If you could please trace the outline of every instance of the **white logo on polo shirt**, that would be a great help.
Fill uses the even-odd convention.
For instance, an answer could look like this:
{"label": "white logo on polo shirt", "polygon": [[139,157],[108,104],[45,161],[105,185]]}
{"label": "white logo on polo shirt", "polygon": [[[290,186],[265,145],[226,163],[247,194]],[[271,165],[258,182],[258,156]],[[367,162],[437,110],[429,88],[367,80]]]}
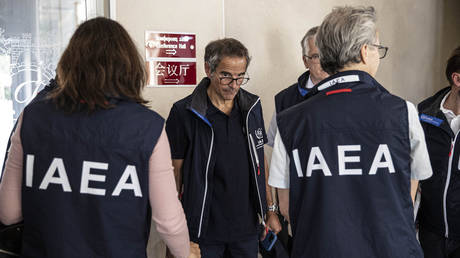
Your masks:
{"label": "white logo on polo shirt", "polygon": [[263,133],[262,128],[258,128],[255,132],[255,134],[257,138],[258,139],[262,139],[263,137]]}

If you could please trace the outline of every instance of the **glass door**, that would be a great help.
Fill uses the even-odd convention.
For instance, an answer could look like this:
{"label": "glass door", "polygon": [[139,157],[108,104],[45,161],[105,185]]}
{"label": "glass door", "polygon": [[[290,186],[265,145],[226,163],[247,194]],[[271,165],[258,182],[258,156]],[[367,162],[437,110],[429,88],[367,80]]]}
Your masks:
{"label": "glass door", "polygon": [[3,165],[8,140],[12,129],[22,110],[49,81],[55,77],[55,71],[57,63],[69,40],[78,25],[85,20],[98,16],[108,16],[109,0],[0,0],[0,125],[0,165]]}

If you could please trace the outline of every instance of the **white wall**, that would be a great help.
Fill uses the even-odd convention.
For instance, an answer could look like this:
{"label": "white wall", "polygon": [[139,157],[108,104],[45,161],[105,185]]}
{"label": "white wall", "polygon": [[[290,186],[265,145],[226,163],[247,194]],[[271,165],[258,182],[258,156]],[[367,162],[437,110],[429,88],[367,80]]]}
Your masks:
{"label": "white wall", "polygon": [[[138,45],[139,49],[143,54],[144,30],[151,30],[181,32],[193,32],[197,34],[197,82],[204,76],[203,63],[204,47],[210,41],[224,36],[237,38],[247,46],[253,58],[249,71],[252,81],[244,88],[261,96],[265,115],[267,121],[273,110],[273,96],[282,89],[294,82],[304,70],[301,55],[300,40],[309,27],[321,24],[322,18],[336,5],[374,5],[378,14],[378,23],[382,44],[390,47],[388,56],[382,60],[377,79],[391,92],[416,103],[443,87],[447,85],[443,75],[445,61],[453,48],[460,43],[460,19],[458,15],[460,6],[456,0],[408,0],[404,1],[394,0],[381,1],[377,0],[351,0],[347,1],[331,0],[292,0],[288,1],[274,0],[257,1],[237,0],[197,0],[193,1],[177,0],[164,1],[142,0],[131,1],[120,0],[116,2],[116,18],[127,29]],[[166,117],[173,102],[191,93],[192,88],[179,89],[175,88],[147,88],[144,93],[147,98],[152,101],[151,107]]]}

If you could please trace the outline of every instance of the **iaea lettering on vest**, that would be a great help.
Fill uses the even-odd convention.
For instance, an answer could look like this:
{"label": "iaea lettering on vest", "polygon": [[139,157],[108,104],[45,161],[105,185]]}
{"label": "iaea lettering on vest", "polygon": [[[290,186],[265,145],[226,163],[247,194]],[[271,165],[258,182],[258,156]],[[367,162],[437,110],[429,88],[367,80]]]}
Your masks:
{"label": "iaea lettering on vest", "polygon": [[[106,176],[99,174],[91,174],[91,169],[104,170],[108,169],[109,164],[107,163],[88,161],[83,161],[81,177],[80,193],[85,194],[104,196],[106,195],[106,189],[96,188],[89,187],[89,181],[106,182]],[[64,192],[72,192],[72,189],[68,179],[63,159],[54,157],[39,186],[39,189],[46,190],[50,184],[57,184],[61,185]],[[122,190],[132,190],[135,197],[142,197],[142,194],[136,169],[136,167],[132,165],[127,165],[116,186],[111,195],[114,196],[119,196]],[[35,156],[27,153],[26,158],[26,187],[33,187],[34,164]],[[130,178],[131,183],[128,182]]]}
{"label": "iaea lettering on vest", "polygon": [[[360,162],[360,156],[346,155],[346,152],[356,152],[361,151],[361,145],[337,145],[338,161],[338,173],[340,176],[345,175],[362,175],[362,168],[346,169],[346,163]],[[371,175],[375,175],[378,169],[386,168],[389,173],[395,173],[395,169],[392,160],[390,151],[387,144],[380,144],[375,154],[370,168],[368,174]],[[308,159],[305,173],[307,177],[311,177],[314,170],[321,170],[325,176],[332,176],[330,169],[321,151],[320,147],[316,146],[311,148]],[[304,177],[304,175],[299,157],[298,149],[294,149],[292,152],[298,177]],[[319,163],[315,163],[317,159]]]}

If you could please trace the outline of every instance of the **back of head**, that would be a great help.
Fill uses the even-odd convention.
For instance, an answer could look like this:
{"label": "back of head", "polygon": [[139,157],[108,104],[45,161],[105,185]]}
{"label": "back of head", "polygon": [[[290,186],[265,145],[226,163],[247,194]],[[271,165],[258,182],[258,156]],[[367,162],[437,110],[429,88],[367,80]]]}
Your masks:
{"label": "back of head", "polygon": [[324,71],[330,74],[335,74],[348,64],[361,62],[361,47],[365,44],[374,44],[376,37],[376,13],[373,7],[354,7],[346,6],[334,8],[332,12],[326,16],[320,27],[316,36],[316,44],[320,53],[320,59],[321,65]]}
{"label": "back of head", "polygon": [[453,86],[454,84],[452,77],[452,74],[455,73],[460,73],[460,46],[458,46],[452,53],[450,57],[447,62],[446,71],[446,76],[448,80],[450,85]]}
{"label": "back of head", "polygon": [[107,100],[111,97],[125,98],[143,104],[148,103],[140,96],[146,80],[146,73],[143,61],[127,31],[118,22],[105,18],[99,17],[87,21],[81,24],[73,35],[57,66],[57,79],[58,87],[49,95],[59,109],[69,112],[73,112],[81,110],[92,111],[99,107],[105,109],[113,107]]}
{"label": "back of head", "polygon": [[248,67],[251,59],[248,52],[247,48],[239,41],[235,39],[231,38],[225,38],[210,42],[205,49],[205,62],[209,67],[211,73],[215,71],[223,57],[240,57],[246,59],[246,68]]}

